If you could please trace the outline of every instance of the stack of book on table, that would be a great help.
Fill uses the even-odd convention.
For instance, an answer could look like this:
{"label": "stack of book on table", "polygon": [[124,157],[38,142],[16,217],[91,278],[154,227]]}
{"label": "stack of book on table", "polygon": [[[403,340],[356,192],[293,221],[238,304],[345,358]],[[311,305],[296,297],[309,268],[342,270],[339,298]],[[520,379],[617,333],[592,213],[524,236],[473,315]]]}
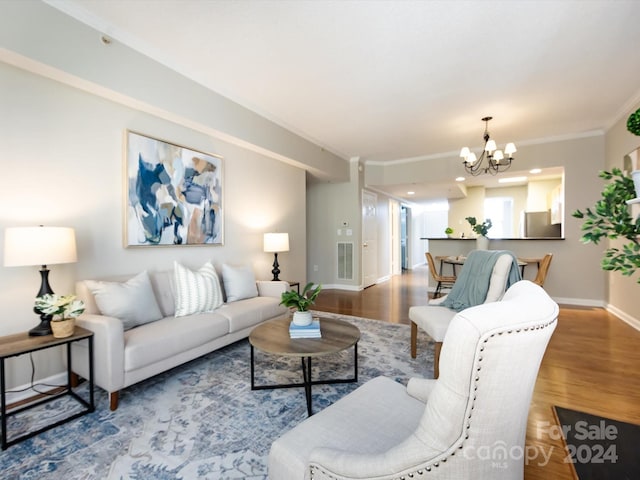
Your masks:
{"label": "stack of book on table", "polygon": [[290,338],[321,338],[320,322],[319,319],[315,318],[310,325],[304,326],[295,325],[292,321],[289,328]]}

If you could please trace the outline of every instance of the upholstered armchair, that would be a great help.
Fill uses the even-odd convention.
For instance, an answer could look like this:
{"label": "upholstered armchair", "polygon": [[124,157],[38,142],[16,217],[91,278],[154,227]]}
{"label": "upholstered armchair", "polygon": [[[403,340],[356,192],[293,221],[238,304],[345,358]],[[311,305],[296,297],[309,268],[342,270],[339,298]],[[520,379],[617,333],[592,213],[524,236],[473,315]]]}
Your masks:
{"label": "upholstered armchair", "polygon": [[406,479],[413,478],[462,480],[522,480],[524,469],[523,451],[530,402],[540,363],[557,321],[558,307],[542,288],[528,281],[520,281],[510,288],[501,301],[472,307],[457,314],[448,328],[441,356],[441,376],[437,379],[411,379],[406,387],[386,377],[376,377],[317,414],[305,420],[274,442],[269,455],[269,476],[270,480],[319,479]]}
{"label": "upholstered armchair", "polygon": [[[459,277],[463,279],[463,274],[468,274],[464,288],[474,289],[478,287],[477,283],[482,282],[486,283],[481,288],[485,294],[478,303],[488,303],[498,301],[504,294],[509,285],[510,273],[516,276],[515,280],[521,280],[516,258],[510,251],[471,251]],[[430,300],[427,305],[414,306],[410,307],[408,316],[411,321],[411,358],[417,358],[417,338],[419,329],[425,331],[435,342],[433,359],[434,369],[434,379],[439,377],[439,359],[443,340],[449,325],[456,313],[455,310],[446,305],[448,295],[446,296]],[[495,256],[490,275],[482,275],[475,272],[469,272],[469,265],[474,256],[488,257]],[[479,263],[473,263],[471,269],[483,268]],[[456,288],[463,286],[454,284],[454,288],[449,295],[456,293]]]}

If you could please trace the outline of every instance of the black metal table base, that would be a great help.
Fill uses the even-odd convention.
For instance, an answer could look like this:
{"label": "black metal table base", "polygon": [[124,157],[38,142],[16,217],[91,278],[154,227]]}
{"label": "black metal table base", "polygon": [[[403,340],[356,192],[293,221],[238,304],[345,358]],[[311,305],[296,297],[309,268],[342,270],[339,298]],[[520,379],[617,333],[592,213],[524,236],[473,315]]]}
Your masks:
{"label": "black metal table base", "polygon": [[311,372],[312,370],[312,356],[301,357],[303,379],[302,383],[275,384],[259,385],[255,385],[255,362],[254,349],[253,345],[250,346],[251,350],[251,360],[250,364],[251,370],[251,390],[263,390],[285,388],[296,388],[303,387],[305,391],[305,395],[306,399],[308,416],[313,415],[312,404],[312,385],[318,385],[352,383],[358,381],[358,366],[357,343],[354,346],[354,374],[352,378],[338,379],[323,379],[313,380]]}
{"label": "black metal table base", "polygon": [[[93,335],[84,338],[74,339],[66,342],[67,368],[67,385],[59,385],[63,390],[57,393],[49,394],[40,400],[32,402],[24,406],[14,408],[8,411],[5,388],[5,357],[0,360],[0,411],[2,432],[0,441],[2,451],[13,445],[87,414],[95,411],[93,371],[94,373],[93,350]],[[33,431],[8,439],[7,424],[8,418],[26,410],[34,408],[57,399],[63,396],[69,396],[79,403],[84,408],[80,411],[62,419]],[[89,400],[84,399],[72,389],[72,362],[71,343],[85,339],[88,341],[89,363]],[[45,346],[41,348],[34,348],[32,351],[51,347]]]}

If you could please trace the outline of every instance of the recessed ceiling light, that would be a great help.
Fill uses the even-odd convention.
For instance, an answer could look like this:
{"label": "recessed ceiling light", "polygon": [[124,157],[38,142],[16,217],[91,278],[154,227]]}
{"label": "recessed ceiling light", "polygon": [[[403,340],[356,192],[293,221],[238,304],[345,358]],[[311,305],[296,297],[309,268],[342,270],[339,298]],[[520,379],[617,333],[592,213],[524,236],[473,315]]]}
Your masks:
{"label": "recessed ceiling light", "polygon": [[465,177],[457,177],[455,180],[455,181],[460,182],[464,181],[465,179]]}
{"label": "recessed ceiling light", "polygon": [[512,177],[500,178],[497,183],[512,183],[523,182],[527,180],[527,176],[520,176],[516,177]]}
{"label": "recessed ceiling light", "polygon": [[539,168],[534,168],[529,171],[529,173],[534,174],[538,174],[542,172],[543,171]]}
{"label": "recessed ceiling light", "polygon": [[413,195],[416,193],[413,191],[408,191],[407,194],[409,195]]}

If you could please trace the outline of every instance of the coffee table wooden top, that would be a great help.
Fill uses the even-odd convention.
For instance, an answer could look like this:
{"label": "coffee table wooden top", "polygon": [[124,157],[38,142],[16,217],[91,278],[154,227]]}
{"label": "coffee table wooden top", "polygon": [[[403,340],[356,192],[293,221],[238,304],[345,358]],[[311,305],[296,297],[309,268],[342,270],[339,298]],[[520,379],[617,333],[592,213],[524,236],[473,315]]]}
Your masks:
{"label": "coffee table wooden top", "polygon": [[286,315],[263,323],[258,326],[250,333],[249,340],[252,346],[264,352],[277,355],[299,357],[310,357],[326,355],[344,350],[356,344],[360,338],[360,330],[355,326],[345,321],[329,318],[319,317],[322,338],[290,338],[289,334],[290,316]]}

